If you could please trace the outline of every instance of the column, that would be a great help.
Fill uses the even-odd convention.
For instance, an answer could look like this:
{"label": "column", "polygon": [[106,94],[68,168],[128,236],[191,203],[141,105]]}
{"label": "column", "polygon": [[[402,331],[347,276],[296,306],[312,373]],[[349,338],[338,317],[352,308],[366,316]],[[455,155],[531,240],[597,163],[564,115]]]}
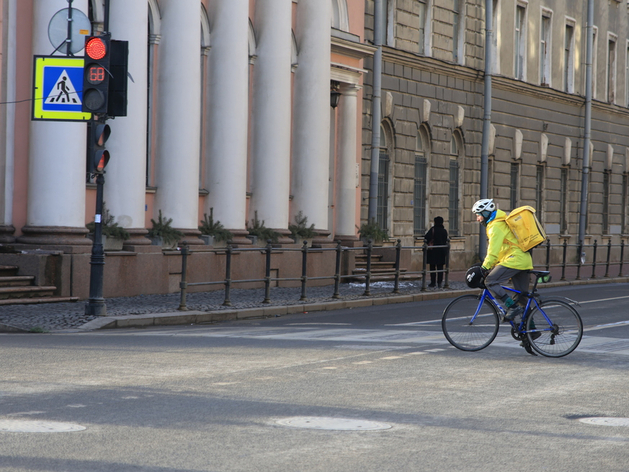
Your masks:
{"label": "column", "polygon": [[[88,232],[85,227],[86,123],[79,122],[32,121],[30,128],[29,171],[27,216],[26,226],[22,228],[23,235],[17,240],[22,243],[42,245],[85,245],[88,251],[92,241],[84,237]],[[33,55],[50,55],[54,49],[48,38],[48,25],[55,12],[68,7],[68,0],[33,0]],[[72,7],[88,13],[88,0],[74,0]],[[83,84],[76,84],[75,87],[81,88]]]}
{"label": "column", "polygon": [[0,243],[12,243],[16,239],[12,236],[15,231],[13,224],[13,207],[15,144],[15,131],[16,109],[15,103],[16,99],[17,65],[16,43],[17,25],[17,0],[9,0],[4,2],[4,8],[0,1],[0,15],[2,15],[2,25],[0,29],[1,65],[2,77],[0,81],[0,102],[7,103],[0,108],[0,155]]}
{"label": "column", "polygon": [[298,60],[298,67],[295,73],[293,115],[292,208],[291,220],[300,210],[308,219],[308,224],[313,224],[321,236],[329,234],[328,227],[329,151],[330,116],[330,59],[331,37],[330,32],[331,2],[318,0],[300,0],[297,7],[296,40],[299,53]]}
{"label": "column", "polygon": [[159,49],[157,132],[157,155],[156,170],[157,190],[154,203],[154,219],[160,209],[164,217],[173,219],[172,226],[193,237],[187,242],[200,243],[198,227],[200,128],[200,54],[201,43],[200,30],[200,5],[198,0],[162,0],[159,5],[162,17],[161,30],[162,34]]}
{"label": "column", "polygon": [[342,94],[339,106],[339,127],[336,200],[335,205],[336,212],[335,229],[335,239],[350,240],[356,240],[357,209],[356,204],[356,193],[357,133],[357,98],[358,86],[349,84],[343,84],[340,90]]}
{"label": "column", "polygon": [[[253,139],[252,190],[250,220],[257,211],[258,219],[265,222],[265,226],[287,234],[289,205],[291,101],[291,54],[292,50],[291,17],[292,0],[256,0],[255,25],[258,44],[258,57],[256,61],[254,76]],[[283,242],[291,242],[287,237]]]}
{"label": "column", "polygon": [[147,70],[148,2],[131,2],[124,0],[110,0],[110,30],[113,39],[129,41],[129,73],[134,79],[128,81],[127,116],[108,121],[111,131],[108,147],[111,157],[105,177],[104,198],[108,211],[114,216],[117,223],[128,230],[132,236],[128,243],[134,245],[147,245],[151,242],[143,236],[147,233],[145,227],[146,144],[147,122],[147,99],[148,75]]}
{"label": "column", "polygon": [[209,13],[212,26],[212,47],[209,54],[210,67],[209,76],[209,127],[206,180],[209,193],[207,197],[204,212],[210,215],[210,209],[214,208],[214,218],[219,221],[235,235],[234,241],[242,244],[251,242],[246,237],[245,223],[247,218],[246,210],[249,103],[249,0],[217,0],[212,3]]}

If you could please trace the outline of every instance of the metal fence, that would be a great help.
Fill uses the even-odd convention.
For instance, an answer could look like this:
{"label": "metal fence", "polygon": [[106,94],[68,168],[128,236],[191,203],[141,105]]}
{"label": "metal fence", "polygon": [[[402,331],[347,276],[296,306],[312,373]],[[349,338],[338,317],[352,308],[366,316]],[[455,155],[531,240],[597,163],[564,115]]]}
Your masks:
{"label": "metal fence", "polygon": [[[421,291],[426,291],[427,274],[443,272],[444,276],[444,288],[449,288],[450,268],[450,240],[443,246],[401,246],[401,240],[397,240],[397,245],[377,248],[378,252],[395,250],[393,270],[386,272],[374,271],[372,267],[372,257],[374,253],[374,245],[370,240],[366,246],[358,247],[344,247],[339,241],[335,247],[312,249],[305,240],[301,248],[275,248],[269,240],[266,247],[234,247],[229,243],[226,248],[207,250],[225,256],[225,276],[222,280],[210,282],[187,282],[187,259],[194,255],[187,246],[181,247],[182,263],[179,310],[187,310],[186,301],[188,287],[223,285],[224,295],[223,306],[233,306],[230,297],[232,288],[235,284],[256,283],[263,283],[264,289],[263,305],[271,303],[271,286],[273,282],[300,282],[301,290],[300,301],[306,301],[309,281],[329,280],[333,286],[332,300],[340,298],[340,284],[350,279],[364,281],[365,289],[363,296],[370,296],[373,277],[390,277],[393,281],[393,294],[400,293],[400,281],[402,277],[409,279],[421,279]],[[592,267],[590,278],[595,278],[597,268],[605,267],[604,277],[609,277],[610,268],[619,265],[618,276],[622,276],[625,244],[623,240],[620,245],[607,244],[600,247],[596,240],[592,245],[563,243],[556,248],[548,241],[534,250],[534,259],[548,270],[562,271],[560,280],[566,280],[566,270],[576,271],[575,280],[581,279],[582,268]],[[232,279],[232,257],[235,253],[258,252],[265,256],[265,274],[263,278]],[[301,277],[272,277],[271,260],[273,253],[296,251],[301,252]],[[308,276],[308,258],[311,251],[322,252],[335,252],[334,272],[325,276]],[[359,252],[366,256],[366,269],[358,273],[342,274],[342,254],[353,251]],[[403,271],[400,266],[402,250],[408,250],[422,253],[421,271]],[[440,271],[427,271],[427,251],[446,248],[446,257],[444,269]],[[620,255],[617,261],[611,261],[611,254],[618,247]],[[606,249],[606,257],[604,262],[597,260],[601,249]],[[561,260],[557,263],[552,263],[553,255],[557,258],[557,249],[561,250]],[[545,260],[540,263],[540,252],[545,250]],[[569,248],[577,250],[570,256]]]}

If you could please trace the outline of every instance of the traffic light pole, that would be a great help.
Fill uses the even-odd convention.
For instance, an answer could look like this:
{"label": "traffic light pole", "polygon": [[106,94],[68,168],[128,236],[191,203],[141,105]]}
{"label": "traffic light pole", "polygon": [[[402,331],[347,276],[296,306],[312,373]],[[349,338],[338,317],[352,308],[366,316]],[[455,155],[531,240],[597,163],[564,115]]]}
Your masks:
{"label": "traffic light pole", "polygon": [[89,299],[85,307],[85,315],[106,316],[106,305],[103,296],[103,287],[105,258],[102,240],[102,223],[103,201],[103,188],[105,180],[103,173],[98,173],[96,177],[97,190],[94,241],[90,263],[91,267],[90,276],[90,290]]}

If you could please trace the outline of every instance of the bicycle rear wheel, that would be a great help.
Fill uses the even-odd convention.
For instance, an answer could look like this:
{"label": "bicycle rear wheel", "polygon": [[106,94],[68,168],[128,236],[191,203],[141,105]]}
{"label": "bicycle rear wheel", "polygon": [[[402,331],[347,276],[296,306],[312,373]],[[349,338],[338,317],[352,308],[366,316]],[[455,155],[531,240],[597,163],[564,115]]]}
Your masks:
{"label": "bicycle rear wheel", "polygon": [[541,355],[549,357],[562,357],[574,351],[582,339],[583,329],[582,321],[577,311],[569,303],[559,300],[546,300],[540,303],[540,308],[533,309],[527,320],[527,337],[532,348]]}
{"label": "bicycle rear wheel", "polygon": [[456,348],[466,351],[478,351],[488,346],[495,338],[499,329],[499,318],[496,307],[486,298],[480,305],[480,296],[471,294],[459,297],[454,300],[445,308],[442,319],[442,330],[448,341]]}

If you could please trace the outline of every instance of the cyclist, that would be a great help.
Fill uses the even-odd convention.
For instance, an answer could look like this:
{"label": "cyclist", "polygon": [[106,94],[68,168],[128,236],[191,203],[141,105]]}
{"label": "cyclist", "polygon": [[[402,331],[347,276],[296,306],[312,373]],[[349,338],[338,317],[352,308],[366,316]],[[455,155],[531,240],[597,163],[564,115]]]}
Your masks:
{"label": "cyclist", "polygon": [[514,236],[505,221],[506,213],[497,208],[492,199],[481,199],[474,204],[472,211],[477,217],[477,221],[486,226],[487,230],[488,243],[487,254],[481,266],[485,280],[485,284],[496,299],[501,300],[508,311],[504,321],[512,321],[523,313],[523,308],[514,300],[508,294],[500,285],[511,279],[515,289],[523,293],[528,291],[529,283],[529,272],[533,267],[531,254],[520,249]]}

